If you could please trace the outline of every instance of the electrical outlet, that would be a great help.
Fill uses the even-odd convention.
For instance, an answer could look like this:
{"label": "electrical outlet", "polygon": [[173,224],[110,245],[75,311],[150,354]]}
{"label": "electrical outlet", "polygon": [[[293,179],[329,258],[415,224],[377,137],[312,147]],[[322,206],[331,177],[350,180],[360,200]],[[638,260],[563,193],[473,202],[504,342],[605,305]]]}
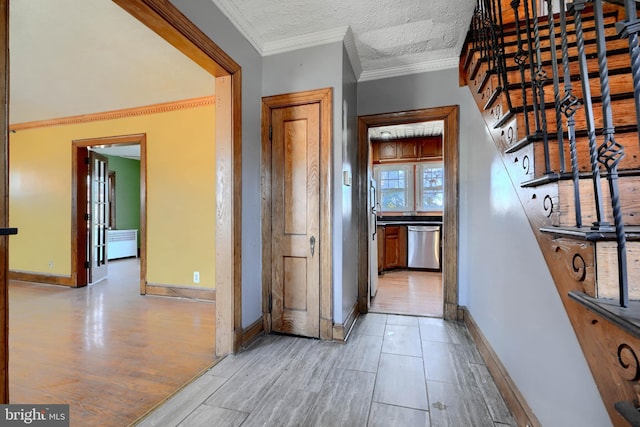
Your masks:
{"label": "electrical outlet", "polygon": [[193,276],[193,282],[195,283],[199,283],[200,281],[200,275],[198,271],[194,271]]}
{"label": "electrical outlet", "polygon": [[53,269],[54,265],[54,263],[51,259],[51,261],[49,261],[49,268],[52,269]]}

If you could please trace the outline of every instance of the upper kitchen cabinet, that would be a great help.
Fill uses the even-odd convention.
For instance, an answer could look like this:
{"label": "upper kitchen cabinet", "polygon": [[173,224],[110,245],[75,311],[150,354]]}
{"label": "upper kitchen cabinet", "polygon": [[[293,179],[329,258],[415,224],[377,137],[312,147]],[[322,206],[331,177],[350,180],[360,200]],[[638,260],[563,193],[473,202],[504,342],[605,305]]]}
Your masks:
{"label": "upper kitchen cabinet", "polygon": [[431,160],[442,160],[442,136],[433,136],[429,137],[412,138],[400,140],[380,141],[372,141],[373,157],[373,163],[402,162],[407,162]]}

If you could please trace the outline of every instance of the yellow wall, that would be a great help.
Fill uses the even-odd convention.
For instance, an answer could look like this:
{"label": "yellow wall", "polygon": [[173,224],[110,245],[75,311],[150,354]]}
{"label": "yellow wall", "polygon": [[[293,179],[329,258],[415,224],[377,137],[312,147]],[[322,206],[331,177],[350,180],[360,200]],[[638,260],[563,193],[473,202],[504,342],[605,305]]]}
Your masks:
{"label": "yellow wall", "polygon": [[[147,281],[153,284],[215,288],[215,106],[211,105],[143,116],[71,125],[22,130],[10,135],[10,225],[19,228],[19,235],[11,237],[9,260],[11,270],[52,275],[71,276],[71,141],[79,139],[145,133],[147,137]],[[193,284],[193,271],[200,271],[200,284]]]}

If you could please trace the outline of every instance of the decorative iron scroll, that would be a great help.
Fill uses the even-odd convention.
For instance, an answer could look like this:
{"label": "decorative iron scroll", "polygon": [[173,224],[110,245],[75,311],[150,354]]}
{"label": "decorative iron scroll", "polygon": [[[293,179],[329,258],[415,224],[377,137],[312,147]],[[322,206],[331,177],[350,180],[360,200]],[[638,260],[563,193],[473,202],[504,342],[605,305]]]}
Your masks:
{"label": "decorative iron scroll", "polygon": [[[632,347],[625,343],[619,345],[617,351],[618,359],[620,366],[624,368],[625,372],[630,372],[634,376],[631,378],[626,378],[630,381],[636,381],[640,380],[640,363],[639,359]],[[623,360],[623,352],[629,354],[633,359],[633,366],[627,363]]]}
{"label": "decorative iron scroll", "polygon": [[551,197],[552,196],[546,195],[543,201],[543,207],[545,212],[547,212],[547,217],[551,217],[551,216],[553,212],[553,201]]}
{"label": "decorative iron scroll", "polygon": [[[586,278],[587,271],[585,259],[579,254],[577,252],[573,257],[572,262],[572,266],[573,272],[578,274],[579,277],[576,279],[580,282],[583,282]],[[576,264],[578,260],[579,264]]]}
{"label": "decorative iron scroll", "polygon": [[530,173],[530,160],[528,155],[526,155],[523,157],[522,164],[523,169],[527,175],[528,174]]}
{"label": "decorative iron scroll", "polygon": [[514,136],[515,130],[514,132],[513,126],[509,126],[509,127],[507,130],[507,141],[508,145],[511,145],[514,141]]}

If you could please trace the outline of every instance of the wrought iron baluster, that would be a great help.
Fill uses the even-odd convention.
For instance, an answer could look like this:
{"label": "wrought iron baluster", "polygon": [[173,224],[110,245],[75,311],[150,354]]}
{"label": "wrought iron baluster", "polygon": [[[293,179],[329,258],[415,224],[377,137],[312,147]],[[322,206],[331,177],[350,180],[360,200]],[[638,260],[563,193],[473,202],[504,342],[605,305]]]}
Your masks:
{"label": "wrought iron baluster", "polygon": [[560,7],[561,42],[564,89],[564,96],[561,102],[561,110],[567,119],[567,138],[569,142],[571,165],[571,170],[574,194],[575,216],[576,225],[578,228],[582,227],[582,221],[581,206],[579,186],[579,169],[576,143],[575,122],[575,114],[581,105],[578,99],[572,92],[572,87],[570,70],[569,65],[568,40],[565,6],[565,0],[560,0],[559,9]]}
{"label": "wrought iron baluster", "polygon": [[530,122],[527,97],[527,84],[525,76],[525,68],[527,65],[527,61],[528,53],[524,51],[523,46],[521,32],[521,24],[519,14],[520,0],[512,0],[511,5],[513,9],[516,28],[517,51],[514,57],[514,62],[518,65],[522,95],[522,103],[524,123],[525,131],[527,136],[530,135]]}
{"label": "wrought iron baluster", "polygon": [[535,126],[535,135],[528,134],[528,138],[531,140],[535,140],[539,137],[540,123],[538,100],[538,87],[535,82],[536,78],[533,50],[531,22],[529,4],[529,0],[524,0],[525,23],[526,27],[527,51],[528,55],[531,80],[533,115]]}
{"label": "wrought iron baluster", "polygon": [[556,42],[555,25],[553,11],[553,0],[546,0],[547,2],[550,45],[550,49],[551,53],[554,95],[554,101],[556,117],[556,124],[558,151],[559,171],[561,173],[565,172],[564,146],[562,117],[560,97],[559,78],[557,54]]}
{"label": "wrought iron baluster", "polygon": [[582,13],[588,0],[575,0],[567,5],[569,9],[574,15],[576,33],[576,41],[578,49],[578,57],[583,96],[583,104],[585,108],[585,115],[588,135],[591,170],[596,211],[596,220],[593,224],[592,229],[611,229],[610,225],[603,220],[603,209],[600,182],[600,175],[599,166],[597,158],[596,135],[593,113],[593,109],[586,56],[585,52],[584,37],[582,22]]}
{"label": "wrought iron baluster", "polygon": [[537,139],[543,141],[545,168],[545,174],[548,175],[552,173],[550,162],[549,146],[548,142],[547,121],[545,107],[544,89],[547,79],[547,75],[542,66],[542,60],[540,43],[539,24],[539,20],[537,14],[537,10],[536,1],[531,1],[534,27],[534,37],[536,60],[536,66],[534,82],[537,87],[537,92],[538,98],[537,102],[539,106],[538,113],[540,117],[539,124],[536,130]]}
{"label": "wrought iron baluster", "polygon": [[[640,126],[640,52],[638,32],[640,32],[640,20],[637,16],[636,5],[634,0],[625,0],[625,20],[620,22],[616,23],[617,32],[619,36],[628,38],[633,82],[635,107],[636,113],[636,124]],[[640,138],[640,132],[638,134]]]}
{"label": "wrought iron baluster", "polygon": [[615,131],[611,103],[611,97],[609,81],[608,63],[606,53],[606,43],[602,5],[602,0],[594,0],[594,14],[595,20],[598,63],[600,79],[603,117],[603,131],[604,141],[598,148],[598,161],[606,167],[615,228],[617,244],[619,293],[620,306],[628,307],[626,240],[622,215],[618,185],[618,165],[625,155],[623,146],[615,141],[614,135]]}
{"label": "wrought iron baluster", "polygon": [[499,73],[502,89],[505,95],[507,103],[507,107],[509,111],[513,111],[511,99],[509,91],[509,85],[507,73],[505,49],[505,40],[503,28],[504,28],[502,16],[502,1],[497,1],[498,12],[497,10],[499,20],[497,29],[499,33],[496,38],[499,39],[499,43],[495,44],[498,46],[499,64]]}

